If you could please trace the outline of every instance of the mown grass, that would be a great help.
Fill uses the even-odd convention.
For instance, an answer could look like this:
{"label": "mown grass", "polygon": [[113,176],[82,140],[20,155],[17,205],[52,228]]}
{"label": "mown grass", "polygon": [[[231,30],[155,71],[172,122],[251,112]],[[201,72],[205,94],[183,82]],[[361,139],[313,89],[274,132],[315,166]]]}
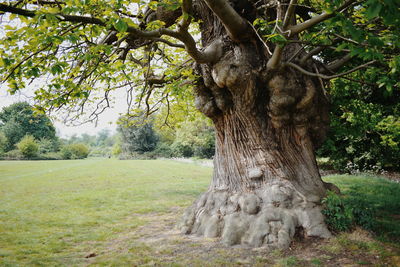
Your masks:
{"label": "mown grass", "polygon": [[121,232],[134,229],[145,223],[138,214],[168,211],[171,207],[188,206],[198,194],[206,189],[212,169],[170,161],[124,161],[99,159],[95,160],[63,161],[38,161],[32,162],[24,161],[0,162],[0,265],[62,265],[79,264],[79,260],[94,249],[91,244],[109,239]]}
{"label": "mown grass", "polygon": [[[365,241],[353,239],[345,233],[319,248],[323,254],[307,258],[301,253],[293,255],[282,252],[278,258],[274,253],[270,255],[260,254],[258,258],[240,259],[235,260],[235,250],[223,248],[213,256],[209,256],[211,252],[195,242],[189,244],[185,241],[173,240],[169,246],[151,246],[141,241],[139,229],[152,221],[152,214],[171,214],[171,207],[187,207],[202,192],[206,190],[210,180],[212,169],[191,164],[164,160],[144,161],[121,161],[113,159],[91,159],[71,161],[0,161],[0,266],[80,266],[84,265],[107,266],[167,265],[174,266],[224,266],[254,264],[258,266],[274,264],[278,266],[325,266],[331,258],[337,258],[339,254],[352,249],[372,254],[377,253],[383,257],[392,257],[393,253],[387,251],[374,239]],[[390,239],[394,247],[399,234],[400,224],[396,216],[400,214],[400,185],[381,179],[359,176],[331,176],[323,179],[337,184],[348,197],[360,197],[379,209],[378,219],[381,239]],[[204,252],[204,257],[188,253],[191,249]],[[179,253],[179,245],[185,252]],[[253,256],[246,252],[245,257]]]}

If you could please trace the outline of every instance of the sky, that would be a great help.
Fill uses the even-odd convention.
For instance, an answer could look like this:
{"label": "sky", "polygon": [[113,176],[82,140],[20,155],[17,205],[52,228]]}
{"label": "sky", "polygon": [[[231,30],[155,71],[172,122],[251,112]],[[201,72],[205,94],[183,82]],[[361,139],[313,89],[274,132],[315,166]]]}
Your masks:
{"label": "sky", "polygon": [[[58,136],[66,138],[71,136],[75,134],[80,135],[84,133],[94,135],[100,131],[104,129],[110,129],[113,133],[116,129],[116,122],[120,114],[126,113],[127,106],[124,94],[126,93],[122,89],[121,92],[116,92],[114,96],[114,106],[106,110],[101,114],[100,114],[97,126],[93,123],[89,122],[79,126],[72,126],[66,125],[61,121],[57,120],[57,118],[51,118],[52,121],[57,130]],[[30,90],[25,90],[21,92],[18,92],[14,95],[10,95],[7,91],[6,83],[5,84],[0,85],[0,110],[4,107],[8,106],[16,102],[25,101],[31,104],[34,102],[32,97],[34,89]]]}

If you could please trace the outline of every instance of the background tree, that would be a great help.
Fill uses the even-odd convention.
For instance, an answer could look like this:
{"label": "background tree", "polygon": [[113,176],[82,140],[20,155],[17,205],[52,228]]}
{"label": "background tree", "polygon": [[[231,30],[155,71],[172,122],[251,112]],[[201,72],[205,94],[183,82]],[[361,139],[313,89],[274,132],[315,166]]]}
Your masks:
{"label": "background tree", "polygon": [[120,135],[121,141],[121,151],[127,155],[134,155],[135,153],[144,154],[142,153],[153,151],[156,147],[157,143],[159,139],[155,132],[153,128],[153,123],[150,119],[143,116],[136,117],[130,117],[124,116],[119,118],[118,122],[118,126],[117,130]]}
{"label": "background tree", "polygon": [[51,140],[51,142],[56,142],[57,138],[55,134],[55,129],[49,118],[43,114],[36,114],[32,106],[25,102],[19,102],[6,107],[4,107],[0,113],[0,131],[4,133],[8,141],[6,147],[6,151],[13,149],[16,144],[26,135],[32,135],[36,140],[45,139]]}
{"label": "background tree", "polygon": [[[212,237],[221,236],[223,242],[230,245],[244,243],[254,246],[288,247],[297,228],[303,228],[306,236],[330,237],[322,216],[320,200],[332,186],[321,180],[315,160],[314,150],[322,143],[328,128],[328,103],[324,89],[327,81],[342,78],[364,84],[368,79],[366,75],[372,73],[380,79],[371,82],[389,93],[398,90],[399,59],[399,2],[371,0],[360,2],[355,0],[333,1],[293,0],[231,1],[225,0],[141,1],[135,2],[125,0],[88,2],[79,0],[51,1],[27,1],[0,3],[0,11],[12,14],[9,19],[17,18],[17,23],[5,26],[6,34],[1,43],[2,65],[0,71],[12,92],[24,87],[26,81],[45,75],[50,77],[46,86],[36,92],[36,99],[44,110],[54,111],[66,108],[70,119],[74,119],[90,102],[97,101],[94,110],[89,112],[88,120],[95,120],[97,115],[109,105],[109,95],[120,87],[128,90],[128,103],[133,104],[133,91],[137,89],[137,105],[141,108],[145,105],[148,114],[154,113],[161,105],[169,105],[171,100],[185,96],[193,84],[196,107],[214,122],[216,135],[216,148],[213,179],[209,188],[187,211],[181,226],[182,231]],[[354,72],[360,72],[361,80],[355,80],[349,75]],[[199,30],[201,34],[199,43],[193,37]]]}

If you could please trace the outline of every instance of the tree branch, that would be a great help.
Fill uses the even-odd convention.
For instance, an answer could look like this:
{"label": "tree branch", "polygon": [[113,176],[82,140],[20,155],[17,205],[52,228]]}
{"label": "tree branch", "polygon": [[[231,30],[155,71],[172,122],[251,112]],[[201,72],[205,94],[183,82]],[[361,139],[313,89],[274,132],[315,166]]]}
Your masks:
{"label": "tree branch", "polygon": [[285,31],[289,25],[295,11],[296,3],[297,5],[297,0],[291,0],[287,9],[284,19],[283,26],[283,30]]}
{"label": "tree branch", "polygon": [[[143,31],[131,26],[128,26],[127,31],[132,37],[136,37],[148,39],[161,38],[164,34],[179,40],[185,44],[185,47],[190,56],[196,61],[200,63],[204,63],[213,61],[215,56],[214,50],[212,54],[210,50],[206,53],[199,51],[196,47],[196,43],[192,36],[184,29],[178,32],[170,29],[162,28],[156,30],[150,31]],[[77,22],[88,24],[92,24],[107,27],[107,21],[98,18],[85,16],[71,15],[66,15],[58,13],[56,14],[51,14],[56,16],[60,21]],[[37,15],[36,11],[29,10],[13,7],[9,5],[4,4],[0,4],[0,11],[21,15],[28,17],[33,17]],[[165,43],[169,43],[162,41]]]}
{"label": "tree branch", "polygon": [[350,54],[350,52],[343,57],[334,61],[327,66],[328,70],[332,71],[332,72],[338,69],[347,63],[352,57]]}
{"label": "tree branch", "polygon": [[288,66],[292,68],[296,69],[302,73],[309,76],[317,77],[328,80],[340,77],[351,73],[358,70],[366,67],[376,62],[376,60],[372,60],[374,61],[370,61],[364,64],[354,68],[348,71],[338,74],[329,76],[327,75],[316,73],[310,72],[295,64],[290,62],[284,64],[284,66]]}
{"label": "tree branch", "polygon": [[301,64],[299,65],[304,65],[308,59],[309,59],[313,56],[321,52],[327,47],[323,46],[320,46],[322,47],[317,47],[313,49],[302,58],[301,59],[299,63]]}
{"label": "tree branch", "polygon": [[297,25],[292,26],[288,28],[290,32],[289,36],[300,33],[301,32],[310,28],[319,23],[335,16],[336,14],[337,13],[342,11],[357,1],[358,0],[347,0],[346,2],[331,13],[325,13],[325,12],[306,21]]}
{"label": "tree branch", "polygon": [[229,4],[227,0],[204,0],[208,6],[221,21],[227,31],[229,35],[234,41],[239,42],[248,40],[252,34],[252,29],[249,29],[249,23],[236,12],[233,7]]}

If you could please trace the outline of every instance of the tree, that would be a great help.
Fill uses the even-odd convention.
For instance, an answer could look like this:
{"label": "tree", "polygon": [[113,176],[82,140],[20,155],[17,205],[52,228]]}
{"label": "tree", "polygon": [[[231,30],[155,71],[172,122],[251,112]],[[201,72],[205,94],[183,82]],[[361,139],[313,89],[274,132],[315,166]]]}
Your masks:
{"label": "tree", "polygon": [[137,153],[141,154],[145,152],[149,152],[154,150],[156,146],[158,141],[158,137],[155,132],[153,128],[153,122],[143,116],[135,117],[137,118],[123,116],[118,119],[119,124],[117,130],[120,135],[121,139],[121,151],[126,154],[130,155],[131,154]]}
{"label": "tree", "polygon": [[56,141],[55,128],[50,120],[46,115],[42,114],[36,114],[32,106],[25,102],[19,102],[3,108],[3,109],[0,113],[0,129],[4,134],[8,140],[6,148],[6,151],[13,149],[15,145],[26,135],[32,135],[36,140],[43,139],[47,139]]}
{"label": "tree", "polygon": [[[109,95],[119,88],[127,88],[127,102],[132,104],[135,88],[139,108],[145,106],[148,114],[155,113],[161,104],[168,106],[173,99],[185,97],[193,86],[196,107],[214,122],[216,134],[216,148],[214,160],[214,172],[210,188],[185,213],[181,226],[182,232],[214,237],[220,236],[223,242],[229,245],[244,243],[255,246],[287,247],[298,228],[302,228],[307,236],[330,237],[321,210],[321,199],[332,186],[321,181],[316,163],[314,150],[322,143],[328,128],[328,101],[323,89],[329,81],[341,78],[354,80],[348,75],[357,71],[362,76],[357,82],[391,92],[398,90],[399,60],[399,2],[372,0],[361,2],[354,0],[329,1],[297,0],[191,0],[129,1],[125,0],[97,1],[64,0],[60,1],[11,1],[7,4],[0,4],[0,10],[19,20],[16,24],[5,26],[6,36],[1,42],[3,80],[7,80],[11,93],[24,87],[26,80],[49,74],[50,78],[47,86],[37,91],[36,98],[42,108],[52,111],[70,107],[66,114],[79,114],[88,103],[98,100],[88,119],[94,119],[109,103]],[[379,79],[372,81],[367,74],[371,74]],[[200,32],[200,42],[194,38]]]}

